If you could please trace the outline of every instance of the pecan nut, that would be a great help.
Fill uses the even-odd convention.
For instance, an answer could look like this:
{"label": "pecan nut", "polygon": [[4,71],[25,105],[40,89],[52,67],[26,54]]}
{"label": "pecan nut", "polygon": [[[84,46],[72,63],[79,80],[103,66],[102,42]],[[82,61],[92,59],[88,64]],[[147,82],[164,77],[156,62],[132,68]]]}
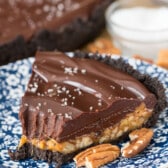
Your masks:
{"label": "pecan nut", "polygon": [[115,54],[120,55],[121,53],[122,52],[111,43],[111,39],[106,38],[102,37],[97,38],[95,41],[94,41],[90,43],[86,46],[86,50],[90,52],[97,52],[102,53]]}
{"label": "pecan nut", "polygon": [[98,167],[116,159],[118,156],[119,158],[120,151],[119,147],[114,145],[108,144],[103,144],[99,145],[89,148],[75,156],[74,159],[75,162],[77,167],[86,166],[88,168],[98,168]]}
{"label": "pecan nut", "polygon": [[134,157],[134,156],[138,154],[147,147],[151,140],[153,136],[153,130],[145,128],[142,128],[138,130],[135,130],[129,134],[130,142],[127,143],[121,150],[122,156],[128,158]]}

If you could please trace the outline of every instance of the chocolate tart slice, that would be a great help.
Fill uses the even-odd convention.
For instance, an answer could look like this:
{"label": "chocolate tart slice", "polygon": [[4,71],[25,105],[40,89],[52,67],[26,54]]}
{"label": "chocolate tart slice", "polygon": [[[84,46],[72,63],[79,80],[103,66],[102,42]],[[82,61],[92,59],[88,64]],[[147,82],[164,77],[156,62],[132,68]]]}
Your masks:
{"label": "chocolate tart slice", "polygon": [[91,40],[99,34],[104,27],[105,22],[104,15],[105,10],[108,5],[114,1],[112,0],[46,0],[27,0],[23,1],[19,0],[1,0],[0,5],[0,65],[2,65],[13,61],[31,56],[33,56],[37,50],[52,50],[71,51],[76,49],[82,46],[90,40]]}
{"label": "chocolate tart slice", "polygon": [[38,52],[34,63],[31,77],[26,91],[23,97],[19,115],[20,120],[22,124],[23,133],[17,150],[13,153],[9,151],[10,156],[14,161],[31,157],[61,164],[69,161],[78,152],[83,149],[97,144],[109,142],[119,141],[132,130],[143,127],[149,127],[154,125],[160,112],[166,107],[166,100],[163,86],[158,80],[147,75],[142,75],[121,59],[113,59],[109,56],[102,56],[97,54],[73,53],[67,55],[60,52]]}

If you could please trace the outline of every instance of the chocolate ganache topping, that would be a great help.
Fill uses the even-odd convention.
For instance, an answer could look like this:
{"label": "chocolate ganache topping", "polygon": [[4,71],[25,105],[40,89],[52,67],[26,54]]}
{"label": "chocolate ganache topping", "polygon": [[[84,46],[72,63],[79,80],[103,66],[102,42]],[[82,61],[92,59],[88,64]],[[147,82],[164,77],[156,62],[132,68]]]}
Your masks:
{"label": "chocolate ganache topping", "polygon": [[19,115],[22,123],[23,133],[25,135],[29,138],[35,138],[44,139],[48,137],[56,139],[59,142],[75,138],[76,136],[80,136],[84,134],[88,134],[92,132],[98,132],[110,126],[112,126],[121,120],[125,115],[134,111],[140,104],[144,102],[147,108],[152,110],[154,108],[156,101],[155,95],[148,91],[146,87],[136,79],[125,73],[97,60],[86,58],[72,58],[62,53],[58,52],[53,53],[49,52],[38,52],[35,61],[31,78],[26,92],[22,99],[22,104]]}
{"label": "chocolate ganache topping", "polygon": [[90,15],[93,9],[101,0],[0,0],[0,44],[3,43],[7,42],[13,39],[18,35],[22,35],[25,39],[29,39],[37,30],[44,29],[48,29],[52,31],[53,31],[57,28],[66,24],[67,24],[76,18],[88,18]]}

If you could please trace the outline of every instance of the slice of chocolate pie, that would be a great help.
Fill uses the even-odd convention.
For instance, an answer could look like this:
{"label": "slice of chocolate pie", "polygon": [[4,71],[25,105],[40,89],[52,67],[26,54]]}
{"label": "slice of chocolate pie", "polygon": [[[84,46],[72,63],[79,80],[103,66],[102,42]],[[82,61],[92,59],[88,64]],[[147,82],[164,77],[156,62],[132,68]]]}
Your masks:
{"label": "slice of chocolate pie", "polygon": [[9,153],[12,159],[17,160],[32,157],[36,159],[42,159],[51,162],[55,162],[64,163],[72,159],[73,156],[82,149],[101,143],[112,142],[121,140],[123,136],[128,134],[132,130],[143,127],[149,127],[154,124],[160,111],[164,109],[166,105],[166,101],[163,87],[161,83],[147,75],[143,75],[136,71],[129,65],[125,63],[122,59],[113,59],[109,56],[103,56],[96,54],[75,53],[67,55],[59,52],[38,52],[34,63],[31,77],[26,91],[23,97],[19,115],[22,125],[23,133],[17,151]]}

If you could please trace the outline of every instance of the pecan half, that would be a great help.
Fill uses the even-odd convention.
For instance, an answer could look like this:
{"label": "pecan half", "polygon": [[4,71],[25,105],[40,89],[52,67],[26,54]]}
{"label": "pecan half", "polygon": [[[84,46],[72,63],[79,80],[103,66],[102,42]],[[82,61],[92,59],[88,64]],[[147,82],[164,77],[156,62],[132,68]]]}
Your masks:
{"label": "pecan half", "polygon": [[116,159],[119,155],[120,154],[120,150],[118,146],[113,145],[109,144],[103,144],[99,145],[89,148],[75,156],[74,159],[75,162],[77,167],[86,166],[88,168],[98,168],[98,167]]}
{"label": "pecan half", "polygon": [[122,156],[128,158],[134,157],[136,155],[146,148],[150,142],[153,136],[153,130],[145,128],[142,128],[138,130],[135,130],[129,134],[129,137],[131,141],[126,144],[121,150]]}
{"label": "pecan half", "polygon": [[121,53],[121,51],[113,45],[110,38],[100,37],[96,39],[94,39],[96,40],[92,42],[87,45],[86,48],[87,51],[95,53],[94,52],[104,53],[113,54],[115,54],[120,55]]}

